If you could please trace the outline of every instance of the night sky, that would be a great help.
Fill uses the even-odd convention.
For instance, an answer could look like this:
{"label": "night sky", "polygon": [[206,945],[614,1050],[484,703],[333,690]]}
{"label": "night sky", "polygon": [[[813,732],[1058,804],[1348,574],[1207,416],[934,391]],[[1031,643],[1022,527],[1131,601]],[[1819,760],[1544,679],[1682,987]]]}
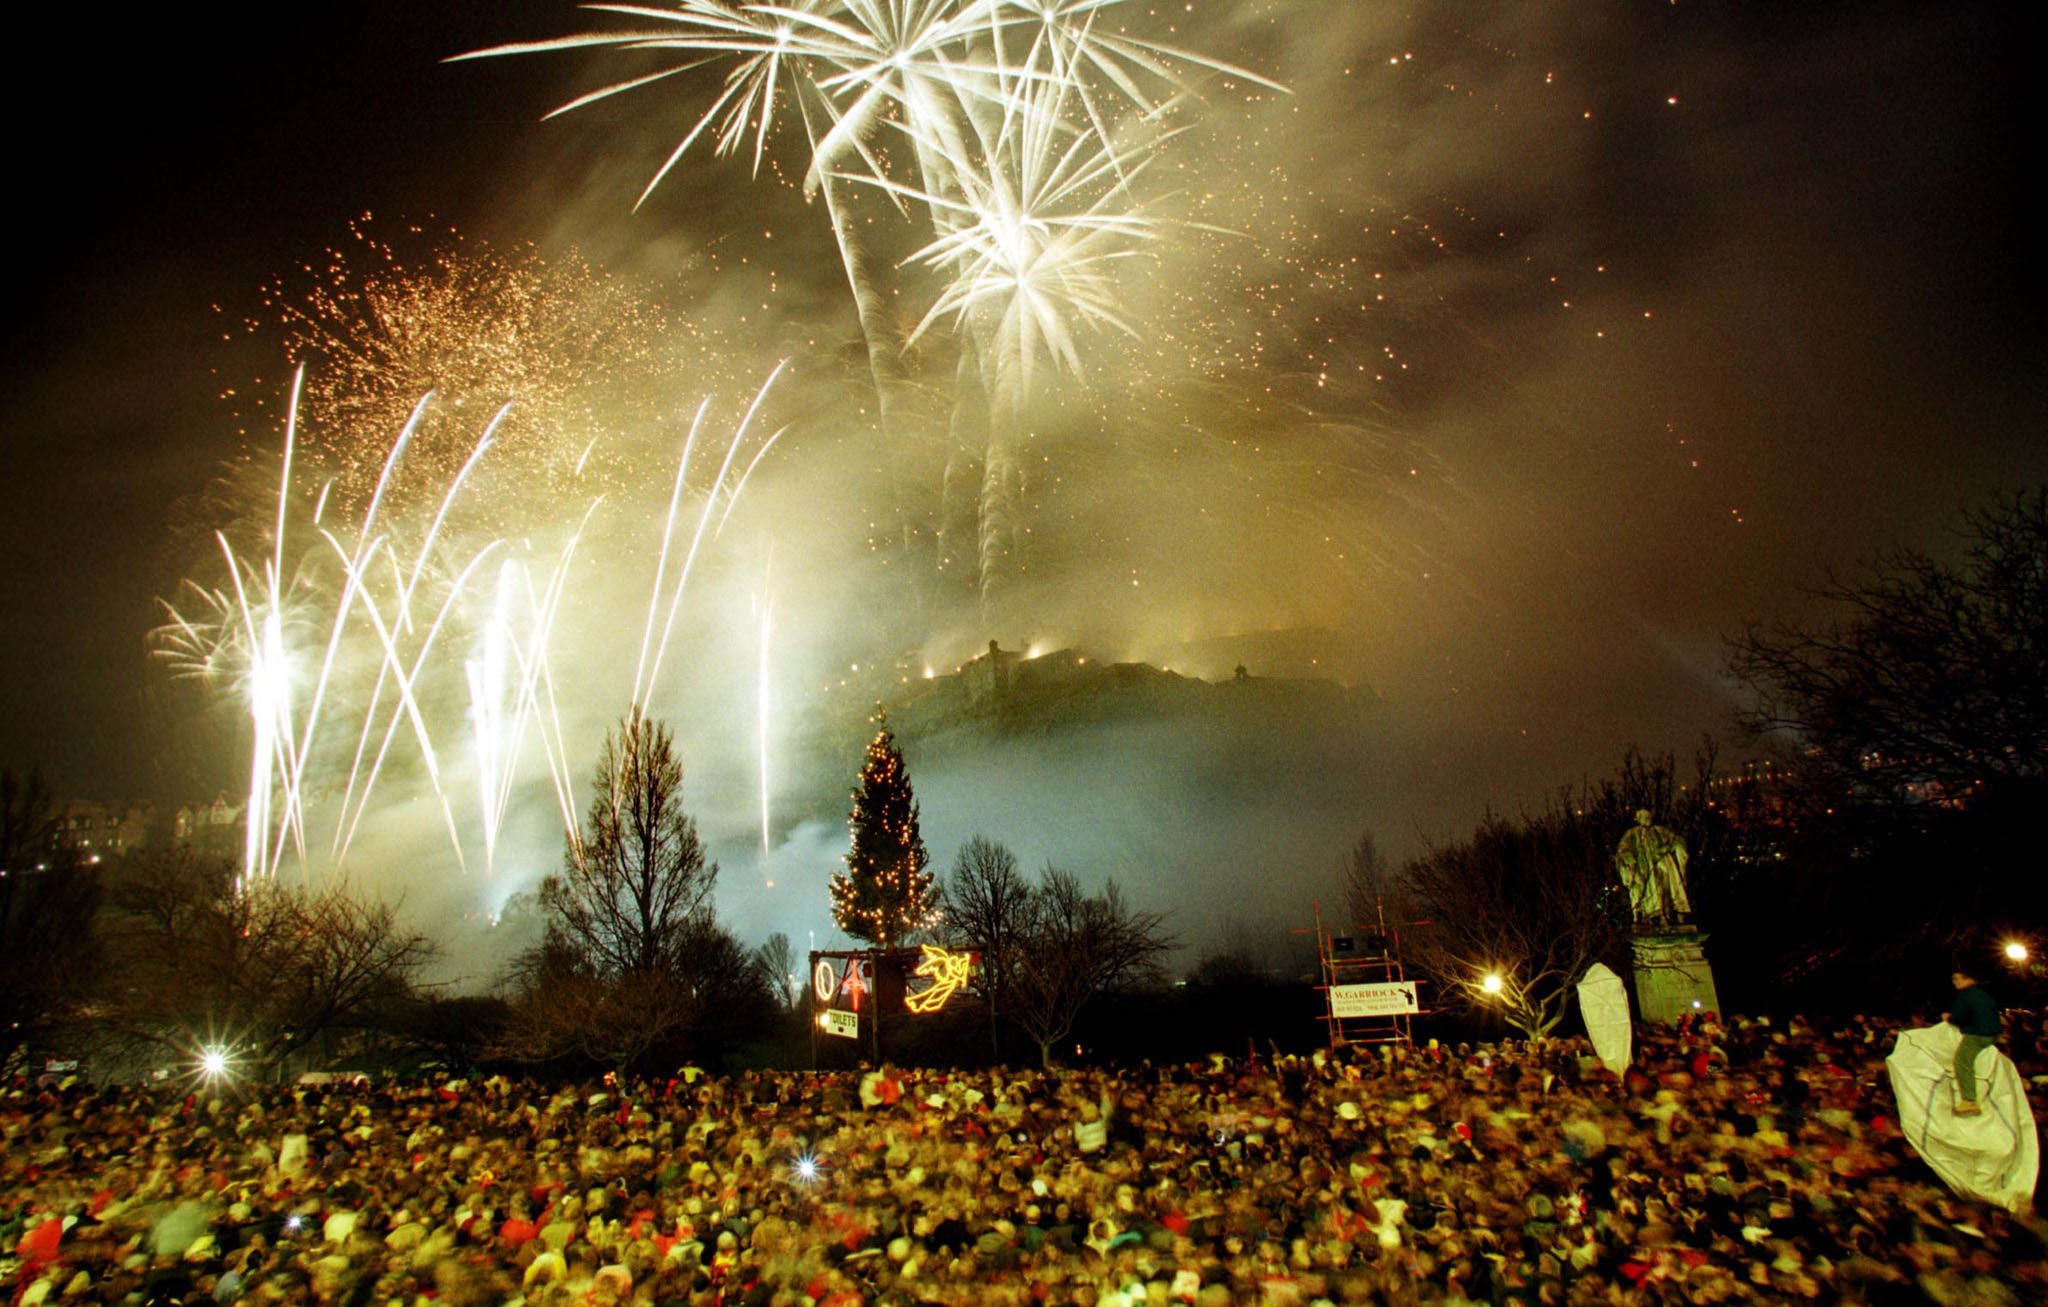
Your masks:
{"label": "night sky", "polygon": [[[1240,236],[1169,243],[1130,294],[1145,337],[1164,286],[1202,285],[1216,338],[1256,342],[1230,402],[1261,395],[1262,421],[1373,433],[1350,467],[1413,463],[1419,489],[1384,492],[1353,476],[1313,503],[1324,447],[1282,434],[1286,465],[1172,460],[1133,442],[1134,470],[1095,454],[1066,464],[1101,480],[1048,512],[1036,595],[1056,638],[1128,657],[1263,626],[1334,631],[1344,678],[1369,684],[1387,705],[1392,779],[1372,803],[1400,847],[1610,766],[1628,744],[1686,752],[1703,732],[1730,732],[1722,639],[1752,619],[1805,615],[1800,587],[1895,542],[1938,548],[1957,509],[2045,478],[2038,240],[2025,202],[2024,57],[2037,38],[2022,6],[1987,3],[1404,4],[1195,0],[1164,36],[1286,82],[1291,97],[1214,88],[1169,171],[1177,191],[1221,194]],[[852,309],[820,215],[774,178],[750,183],[745,163],[693,153],[639,214],[631,200],[705,97],[685,80],[542,125],[542,113],[620,69],[580,54],[443,65],[445,55],[591,25],[567,3],[430,3],[139,10],[70,74],[84,89],[59,100],[36,78],[11,79],[13,269],[0,362],[7,652],[0,666],[0,766],[41,769],[63,795],[185,797],[177,722],[145,656],[154,603],[190,564],[175,549],[170,510],[243,446],[219,391],[285,371],[220,340],[270,278],[340,239],[357,214],[581,253],[687,312],[731,312],[770,279],[783,336],[852,337]],[[1370,568],[1314,554],[1316,513],[1371,544]],[[1137,616],[1107,601],[1126,570],[1166,598]],[[1174,517],[1212,511],[1221,524],[1205,536]]]}

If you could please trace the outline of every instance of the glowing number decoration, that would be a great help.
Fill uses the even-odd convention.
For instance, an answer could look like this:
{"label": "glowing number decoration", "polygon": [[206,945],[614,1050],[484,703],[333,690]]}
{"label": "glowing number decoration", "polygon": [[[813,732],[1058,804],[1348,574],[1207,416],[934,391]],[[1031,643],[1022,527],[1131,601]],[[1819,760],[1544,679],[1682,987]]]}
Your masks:
{"label": "glowing number decoration", "polygon": [[905,1002],[910,1011],[920,1014],[929,1014],[941,1010],[954,993],[968,981],[973,961],[973,953],[956,953],[934,945],[921,945],[922,958],[915,971],[915,975],[929,977],[932,983],[918,993],[907,996]]}
{"label": "glowing number decoration", "polygon": [[820,1003],[830,1003],[837,993],[838,985],[838,977],[829,958],[819,958],[815,965],[813,975],[813,991]]}

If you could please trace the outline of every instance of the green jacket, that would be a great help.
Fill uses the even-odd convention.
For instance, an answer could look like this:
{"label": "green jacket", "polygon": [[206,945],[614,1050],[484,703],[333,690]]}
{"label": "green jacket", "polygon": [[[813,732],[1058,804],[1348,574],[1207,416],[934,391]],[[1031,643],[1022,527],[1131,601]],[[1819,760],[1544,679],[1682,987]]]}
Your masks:
{"label": "green jacket", "polygon": [[1947,1020],[1962,1033],[1996,1039],[2001,1033],[2001,1023],[1997,1007],[1991,996],[1979,985],[1972,985],[1958,991]]}

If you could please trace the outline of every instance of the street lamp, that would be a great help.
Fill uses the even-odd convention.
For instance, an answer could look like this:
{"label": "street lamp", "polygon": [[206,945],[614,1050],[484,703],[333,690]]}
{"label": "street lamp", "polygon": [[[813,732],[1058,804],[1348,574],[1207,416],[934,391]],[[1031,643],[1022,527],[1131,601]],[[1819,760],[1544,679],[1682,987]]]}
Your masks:
{"label": "street lamp", "polygon": [[1481,981],[1481,990],[1490,996],[1497,996],[1502,993],[1504,986],[1503,977],[1497,972],[1488,972]]}
{"label": "street lamp", "polygon": [[2029,959],[2030,951],[2027,945],[2022,941],[2015,939],[2005,943],[2003,947],[2004,956],[2011,962],[2017,964],[2023,964]]}

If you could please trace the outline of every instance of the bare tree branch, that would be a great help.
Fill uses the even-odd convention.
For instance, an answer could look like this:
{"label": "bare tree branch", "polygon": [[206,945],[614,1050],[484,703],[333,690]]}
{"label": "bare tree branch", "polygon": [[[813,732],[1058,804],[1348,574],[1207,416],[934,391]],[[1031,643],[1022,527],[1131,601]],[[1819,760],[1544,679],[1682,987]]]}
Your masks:
{"label": "bare tree branch", "polygon": [[718,868],[706,861],[694,822],[682,808],[682,768],[667,728],[635,712],[607,736],[600,758],[585,832],[569,841],[563,871],[543,883],[538,900],[546,922],[542,942],[516,961],[507,979],[514,1001],[499,1052],[524,1061],[574,1059],[616,1068],[645,1065],[660,1055],[677,1053],[727,1012],[765,1014],[772,988],[760,962],[715,921],[710,898]]}
{"label": "bare tree branch", "polygon": [[1820,623],[1755,625],[1731,644],[1730,669],[1755,695],[1742,720],[1755,735],[1785,735],[1824,758],[1836,777],[1862,795],[1891,802],[1964,801],[1982,787],[2048,780],[2048,486],[2002,499],[1962,519],[1957,561],[1947,563],[1917,550],[1900,550],[1872,561],[1858,580],[1831,579],[1813,593],[1836,614]]}
{"label": "bare tree branch", "polygon": [[69,843],[54,805],[37,779],[22,781],[10,772],[0,774],[0,1064],[20,1045],[62,1016],[83,994],[98,969],[92,920],[101,894],[99,868],[86,862]]}
{"label": "bare tree branch", "polygon": [[1052,1047],[1069,1036],[1081,1010],[1095,998],[1112,990],[1156,980],[1161,974],[1160,959],[1177,944],[1164,930],[1163,914],[1129,908],[1113,880],[1098,895],[1088,896],[1073,873],[1048,865],[1020,907],[1013,960],[1007,979],[1010,1014],[1039,1047],[1042,1063],[1050,1064]]}

